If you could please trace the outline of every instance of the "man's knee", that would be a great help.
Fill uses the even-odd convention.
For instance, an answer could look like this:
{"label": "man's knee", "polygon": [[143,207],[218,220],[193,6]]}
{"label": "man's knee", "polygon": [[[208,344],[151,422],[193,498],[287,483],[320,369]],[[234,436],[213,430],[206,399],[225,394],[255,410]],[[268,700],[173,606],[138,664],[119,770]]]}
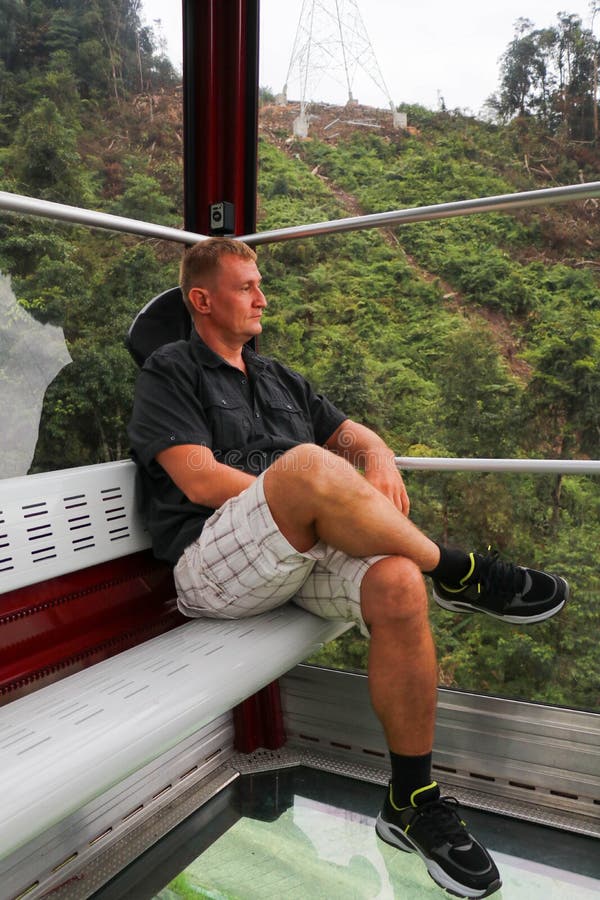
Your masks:
{"label": "man's knee", "polygon": [[273,464],[271,468],[283,474],[301,474],[319,471],[323,467],[325,459],[325,455],[328,451],[317,445],[309,443],[302,443],[284,452]]}
{"label": "man's knee", "polygon": [[275,479],[279,484],[292,485],[312,494],[325,494],[343,489],[343,482],[356,479],[356,471],[346,460],[317,445],[306,443],[287,450],[268,470],[269,480]]}
{"label": "man's knee", "polygon": [[407,558],[396,556],[388,556],[374,564],[364,577],[361,589],[361,603],[365,619],[370,625],[381,623],[427,617],[428,599],[423,577],[417,565]]}

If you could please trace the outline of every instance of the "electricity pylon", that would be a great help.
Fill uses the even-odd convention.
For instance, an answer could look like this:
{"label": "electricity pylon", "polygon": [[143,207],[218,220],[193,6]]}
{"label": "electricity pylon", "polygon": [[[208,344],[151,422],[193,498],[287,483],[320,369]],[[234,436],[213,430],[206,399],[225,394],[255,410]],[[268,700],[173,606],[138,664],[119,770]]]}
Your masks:
{"label": "electricity pylon", "polygon": [[303,0],[285,85],[279,101],[286,104],[289,84],[297,85],[300,95],[300,114],[294,124],[294,133],[304,137],[308,132],[308,106],[317,99],[316,93],[322,80],[326,76],[345,86],[348,96],[347,105],[355,105],[357,101],[353,93],[356,76],[360,72],[368,76],[381,92],[394,115],[394,123],[399,127],[406,127],[406,117],[396,112],[394,104],[377,60],[360,12],[357,0]]}

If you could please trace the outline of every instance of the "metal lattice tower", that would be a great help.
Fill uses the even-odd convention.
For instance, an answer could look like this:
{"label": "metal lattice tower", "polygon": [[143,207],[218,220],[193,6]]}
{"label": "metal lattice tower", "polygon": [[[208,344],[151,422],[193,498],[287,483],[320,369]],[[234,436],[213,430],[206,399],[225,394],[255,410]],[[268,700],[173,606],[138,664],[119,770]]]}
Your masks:
{"label": "metal lattice tower", "polygon": [[285,85],[280,96],[281,102],[286,103],[289,86],[297,87],[300,97],[300,114],[295,123],[295,133],[304,137],[308,132],[308,106],[317,99],[317,90],[325,77],[346,87],[349,106],[357,103],[353,90],[356,77],[361,71],[377,86],[393,113],[397,124],[406,124],[396,120],[395,107],[370,41],[356,0],[303,0]]}

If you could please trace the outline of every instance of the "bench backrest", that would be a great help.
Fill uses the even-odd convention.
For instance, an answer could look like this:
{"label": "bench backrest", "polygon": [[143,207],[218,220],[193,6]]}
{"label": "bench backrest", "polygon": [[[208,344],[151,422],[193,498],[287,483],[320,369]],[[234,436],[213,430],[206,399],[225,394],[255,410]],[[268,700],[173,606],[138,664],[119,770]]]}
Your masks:
{"label": "bench backrest", "polygon": [[175,607],[175,595],[170,568],[153,560],[150,548],[150,538],[138,514],[135,493],[135,465],[129,460],[2,480],[0,484],[0,694],[6,700],[118,652],[184,621]]}
{"label": "bench backrest", "polygon": [[0,594],[18,588],[148,548],[150,544],[149,536],[137,514],[135,504],[135,464],[129,460],[102,465],[89,466],[9,479],[0,482]]}

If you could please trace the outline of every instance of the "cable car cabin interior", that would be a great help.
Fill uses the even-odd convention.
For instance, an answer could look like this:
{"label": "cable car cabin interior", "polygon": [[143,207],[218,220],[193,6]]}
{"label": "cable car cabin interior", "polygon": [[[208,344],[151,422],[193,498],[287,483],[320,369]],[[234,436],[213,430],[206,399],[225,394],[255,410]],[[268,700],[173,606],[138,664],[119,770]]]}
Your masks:
{"label": "cable car cabin interior", "polygon": [[[240,621],[185,619],[177,609],[171,567],[152,558],[150,537],[136,505],[134,463],[126,460],[6,478],[0,484],[0,762],[0,899],[233,897],[240,898],[432,898],[442,893],[418,858],[377,841],[373,827],[389,778],[385,740],[370,705],[365,674],[304,664],[306,658],[351,627],[346,622],[321,620],[292,605]],[[433,772],[446,794],[454,795],[502,870],[502,897],[592,897],[600,894],[600,716],[596,712],[439,687]],[[469,201],[256,233],[259,0],[183,0],[185,231],[180,231],[6,193],[0,194],[0,210],[191,244],[214,232],[223,212],[232,218],[230,232],[255,245],[350,230],[600,196],[600,183]],[[166,284],[157,298],[139,297],[139,312],[126,336],[130,352],[139,365],[156,346],[189,335],[190,323],[179,288]],[[598,461],[492,460],[401,458],[402,469],[599,473]]]}

